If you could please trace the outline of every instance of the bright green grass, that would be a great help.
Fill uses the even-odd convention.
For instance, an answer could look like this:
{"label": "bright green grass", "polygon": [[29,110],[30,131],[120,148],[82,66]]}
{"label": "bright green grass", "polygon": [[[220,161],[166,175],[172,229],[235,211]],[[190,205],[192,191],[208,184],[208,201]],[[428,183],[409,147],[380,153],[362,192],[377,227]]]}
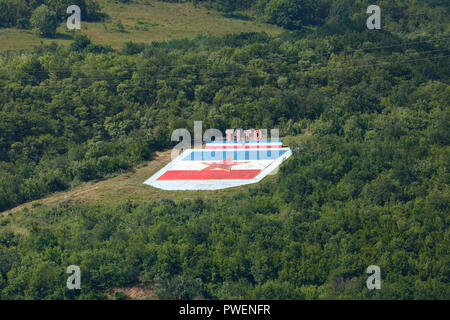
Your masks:
{"label": "bright green grass", "polygon": [[[264,31],[272,35],[282,33],[281,28],[256,21],[248,21],[226,18],[217,12],[203,7],[195,7],[189,3],[180,4],[152,1],[146,1],[142,3],[121,4],[103,0],[98,0],[102,7],[102,12],[109,16],[106,21],[93,23],[82,22],[80,31],[75,31],[85,34],[95,43],[109,45],[116,49],[122,47],[124,43],[129,41],[150,43],[154,41],[160,41],[184,38],[192,38],[200,34],[220,34],[247,32],[257,32]],[[49,39],[40,37],[32,31],[11,28],[5,29],[0,29],[0,50],[14,50],[31,48],[41,43],[48,44],[54,41],[60,44],[67,45],[72,41],[73,33],[68,30],[64,21],[57,30],[58,34],[55,38]],[[118,27],[118,20],[124,26],[123,32]]]}

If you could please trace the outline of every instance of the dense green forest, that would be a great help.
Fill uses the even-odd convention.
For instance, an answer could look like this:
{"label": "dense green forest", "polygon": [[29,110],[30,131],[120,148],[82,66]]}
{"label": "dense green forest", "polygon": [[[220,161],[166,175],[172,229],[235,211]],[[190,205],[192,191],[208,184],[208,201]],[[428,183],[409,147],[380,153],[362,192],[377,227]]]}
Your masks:
{"label": "dense green forest", "polygon": [[[104,178],[152,158],[153,152],[174,146],[170,139],[173,129],[193,127],[193,120],[202,120],[204,128],[279,128],[282,136],[290,136],[294,156],[281,169],[275,180],[265,181],[236,195],[225,195],[220,201],[204,199],[177,201],[160,199],[141,204],[125,203],[118,207],[83,205],[68,202],[53,206],[39,206],[0,218],[0,299],[104,298],[111,288],[141,285],[154,287],[159,298],[282,299],[366,298],[405,299],[449,299],[449,139],[450,103],[448,29],[448,7],[437,1],[382,1],[384,30],[366,30],[364,1],[246,1],[247,7],[264,15],[286,8],[295,15],[296,5],[313,6],[296,26],[273,22],[295,30],[274,38],[264,33],[201,37],[144,45],[130,42],[120,51],[96,44],[78,34],[70,47],[40,46],[31,51],[0,53],[0,210],[6,210],[24,202],[92,180]],[[380,265],[382,272],[382,290],[369,291],[365,286],[367,265]],[[66,290],[66,268],[73,263],[82,269],[82,291]],[[234,1],[216,1],[218,5],[233,5]],[[246,9],[231,6],[229,12]]]}

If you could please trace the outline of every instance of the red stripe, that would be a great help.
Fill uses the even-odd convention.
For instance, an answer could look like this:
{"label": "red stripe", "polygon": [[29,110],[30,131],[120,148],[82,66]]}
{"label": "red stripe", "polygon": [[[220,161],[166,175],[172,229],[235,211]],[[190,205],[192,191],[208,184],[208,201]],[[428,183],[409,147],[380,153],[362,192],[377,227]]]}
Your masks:
{"label": "red stripe", "polygon": [[283,147],[281,145],[263,146],[244,146],[240,145],[234,146],[208,146],[208,145],[204,148],[207,149],[258,149],[275,148],[279,148]]}
{"label": "red stripe", "polygon": [[262,170],[233,170],[229,171],[221,170],[209,170],[199,171],[177,170],[171,170],[166,172],[156,180],[208,180],[215,179],[219,180],[224,179],[251,179],[258,175]]}

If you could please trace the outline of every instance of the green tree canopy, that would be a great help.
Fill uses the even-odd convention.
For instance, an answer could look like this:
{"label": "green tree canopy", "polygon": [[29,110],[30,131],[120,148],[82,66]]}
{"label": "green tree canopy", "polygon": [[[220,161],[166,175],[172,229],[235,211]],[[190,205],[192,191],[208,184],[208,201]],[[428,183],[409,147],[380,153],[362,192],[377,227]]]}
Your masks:
{"label": "green tree canopy", "polygon": [[34,11],[31,17],[30,21],[32,26],[39,31],[40,34],[46,37],[52,37],[56,34],[57,22],[57,17],[55,12],[50,9],[45,5],[41,5]]}

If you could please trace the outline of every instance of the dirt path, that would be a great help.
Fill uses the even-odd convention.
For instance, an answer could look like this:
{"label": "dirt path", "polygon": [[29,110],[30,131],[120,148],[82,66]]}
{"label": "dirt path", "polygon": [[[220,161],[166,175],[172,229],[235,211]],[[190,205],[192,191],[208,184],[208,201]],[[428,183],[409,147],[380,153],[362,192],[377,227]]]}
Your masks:
{"label": "dirt path", "polygon": [[38,204],[45,205],[50,205],[68,201],[78,203],[97,204],[118,205],[127,201],[138,202],[144,202],[162,198],[179,199],[188,199],[208,197],[208,198],[219,197],[222,192],[234,192],[229,190],[225,190],[220,192],[166,191],[154,188],[142,183],[159,170],[171,160],[171,150],[156,153],[154,159],[134,169],[134,170],[111,178],[96,182],[87,183],[66,191],[54,193],[41,199],[26,203],[9,210],[3,212],[2,214],[15,213],[22,211],[26,207],[30,208],[34,205]]}

